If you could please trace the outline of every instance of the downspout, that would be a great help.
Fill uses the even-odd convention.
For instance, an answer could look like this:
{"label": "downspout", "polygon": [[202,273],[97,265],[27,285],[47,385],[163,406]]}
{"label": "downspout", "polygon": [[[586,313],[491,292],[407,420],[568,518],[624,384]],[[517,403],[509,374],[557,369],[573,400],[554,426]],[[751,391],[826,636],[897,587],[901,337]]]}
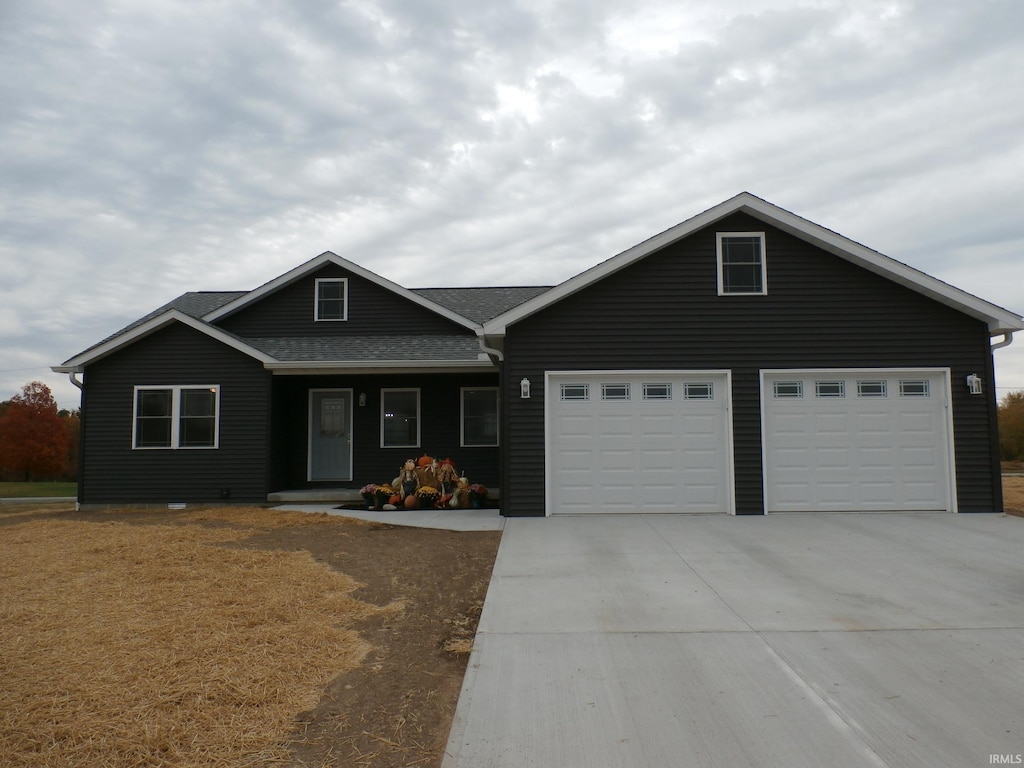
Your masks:
{"label": "downspout", "polygon": [[496,357],[498,362],[503,362],[504,358],[503,353],[497,349],[486,345],[484,335],[482,331],[477,332],[479,346],[482,351],[492,357]]}
{"label": "downspout", "polygon": [[1012,331],[1008,332],[1003,332],[1003,340],[991,345],[990,348],[993,351],[1007,346],[1012,343],[1013,337],[1013,332]]}
{"label": "downspout", "polygon": [[84,387],[83,382],[76,378],[77,372],[73,371],[68,372],[69,379],[73,385],[77,387],[80,391],[84,391]]}

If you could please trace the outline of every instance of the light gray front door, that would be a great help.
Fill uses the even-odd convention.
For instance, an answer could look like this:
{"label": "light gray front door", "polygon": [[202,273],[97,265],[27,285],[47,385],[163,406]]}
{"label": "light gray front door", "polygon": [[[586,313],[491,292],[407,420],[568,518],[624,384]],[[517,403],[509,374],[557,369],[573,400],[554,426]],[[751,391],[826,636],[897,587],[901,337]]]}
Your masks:
{"label": "light gray front door", "polygon": [[334,480],[345,481],[352,480],[352,390],[310,390],[309,446],[309,467],[308,478],[312,481]]}

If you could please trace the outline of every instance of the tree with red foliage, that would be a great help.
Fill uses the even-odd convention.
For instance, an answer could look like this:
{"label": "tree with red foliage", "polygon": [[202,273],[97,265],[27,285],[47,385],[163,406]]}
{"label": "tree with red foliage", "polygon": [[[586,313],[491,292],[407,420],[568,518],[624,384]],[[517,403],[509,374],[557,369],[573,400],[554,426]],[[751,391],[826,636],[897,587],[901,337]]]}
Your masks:
{"label": "tree with red foliage", "polygon": [[40,382],[32,382],[22,387],[22,393],[11,398],[7,407],[0,419],[0,470],[26,480],[57,477],[63,473],[67,465],[68,431],[58,414],[57,406],[48,387]]}

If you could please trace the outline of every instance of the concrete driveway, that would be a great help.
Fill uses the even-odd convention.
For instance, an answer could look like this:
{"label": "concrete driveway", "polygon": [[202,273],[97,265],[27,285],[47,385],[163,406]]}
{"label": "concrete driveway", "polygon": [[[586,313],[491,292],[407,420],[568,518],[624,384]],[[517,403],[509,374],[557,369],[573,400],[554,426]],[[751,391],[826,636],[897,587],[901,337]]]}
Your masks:
{"label": "concrete driveway", "polygon": [[508,519],[449,741],[444,768],[630,768],[754,766],[800,768],[879,766],[974,767],[1020,763],[1024,748],[1024,519],[988,514],[809,514],[760,517],[694,516],[600,516]]}

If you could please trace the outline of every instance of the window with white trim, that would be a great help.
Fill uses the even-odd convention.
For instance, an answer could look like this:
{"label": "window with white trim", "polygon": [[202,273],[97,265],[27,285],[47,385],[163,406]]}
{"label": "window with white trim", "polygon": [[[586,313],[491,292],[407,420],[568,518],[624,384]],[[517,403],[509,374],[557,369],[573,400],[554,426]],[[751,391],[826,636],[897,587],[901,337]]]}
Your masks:
{"label": "window with white trim", "polygon": [[819,398],[841,398],[845,397],[845,381],[841,380],[833,381],[815,381],[815,396]]}
{"label": "window with white trim", "polygon": [[794,381],[773,381],[773,397],[778,399],[789,398],[803,398],[803,382],[799,380]]}
{"label": "window with white trim", "polygon": [[900,397],[930,397],[929,381],[926,379],[924,380],[900,380],[899,384],[900,392]]}
{"label": "window with white trim", "polygon": [[399,447],[403,448],[420,447],[420,391],[417,387],[408,389],[381,389],[381,446],[386,448]]}
{"label": "window with white trim", "polygon": [[219,386],[174,386],[136,386],[134,390],[133,423],[133,449],[190,449],[217,448],[219,437]]}
{"label": "window with white trim", "polygon": [[713,383],[684,383],[684,399],[689,400],[714,400],[714,394]]}
{"label": "window with white trim", "polygon": [[887,397],[887,384],[885,380],[869,380],[867,381],[857,381],[857,397]]}
{"label": "window with white trim", "polygon": [[499,442],[499,391],[497,387],[482,387],[478,388],[465,387],[461,388],[461,445],[465,447],[486,446],[497,446]]}
{"label": "window with white trim", "polygon": [[630,383],[611,383],[613,384],[602,383],[601,400],[630,400]]}
{"label": "window with white trim", "polygon": [[589,384],[566,384],[564,383],[560,385],[560,399],[563,401],[584,401],[589,400]]}
{"label": "window with white trim", "polygon": [[765,234],[761,232],[738,232],[734,233],[717,233],[718,295],[763,295],[767,292],[766,285]]}
{"label": "window with white trim", "polygon": [[317,278],[315,282],[315,321],[347,321],[347,294],[348,282],[347,278]]}
{"label": "window with white trim", "polygon": [[672,387],[671,383],[644,383],[642,395],[643,400],[672,400]]}

